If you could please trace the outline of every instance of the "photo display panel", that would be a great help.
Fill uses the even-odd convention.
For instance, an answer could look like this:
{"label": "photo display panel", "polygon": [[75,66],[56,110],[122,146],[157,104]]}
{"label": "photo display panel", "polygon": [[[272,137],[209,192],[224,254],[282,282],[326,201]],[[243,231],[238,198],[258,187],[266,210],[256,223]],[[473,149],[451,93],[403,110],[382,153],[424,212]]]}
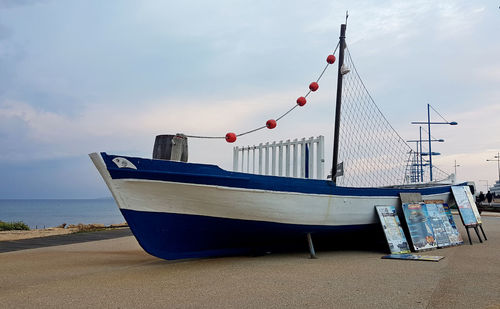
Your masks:
{"label": "photo display panel", "polygon": [[392,254],[410,253],[410,249],[401,225],[398,215],[397,215],[395,206],[375,206],[380,221],[385,234],[388,245]]}
{"label": "photo display panel", "polygon": [[468,187],[460,186],[452,186],[452,190],[454,198],[458,208],[462,221],[465,226],[474,226],[478,224],[477,217],[473,209],[473,206],[477,210],[475,203],[471,203],[468,194],[470,194],[470,188],[467,192]]}
{"label": "photo display panel", "polygon": [[403,203],[403,211],[405,218],[410,234],[414,250],[417,251],[433,249],[437,248],[437,244],[429,217],[423,203]]}

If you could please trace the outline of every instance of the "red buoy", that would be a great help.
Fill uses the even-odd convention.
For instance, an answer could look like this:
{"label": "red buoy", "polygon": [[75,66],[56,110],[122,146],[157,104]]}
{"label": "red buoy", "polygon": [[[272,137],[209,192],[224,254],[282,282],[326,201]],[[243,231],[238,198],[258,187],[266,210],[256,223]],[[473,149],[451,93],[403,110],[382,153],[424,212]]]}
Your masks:
{"label": "red buoy", "polygon": [[235,133],[230,132],[226,134],[225,138],[228,143],[232,143],[235,142],[237,138]]}
{"label": "red buoy", "polygon": [[319,86],[317,82],[313,82],[309,85],[309,89],[314,92],[315,91],[319,88]]}
{"label": "red buoy", "polygon": [[298,98],[297,101],[296,101],[299,106],[303,106],[305,105],[307,101],[305,97],[302,96]]}
{"label": "red buoy", "polygon": [[277,124],[276,120],[272,119],[268,120],[266,123],[266,127],[270,129],[271,129],[275,128]]}
{"label": "red buoy", "polygon": [[326,63],[333,64],[335,62],[336,58],[333,54],[332,55],[328,55],[326,61],[328,62]]}

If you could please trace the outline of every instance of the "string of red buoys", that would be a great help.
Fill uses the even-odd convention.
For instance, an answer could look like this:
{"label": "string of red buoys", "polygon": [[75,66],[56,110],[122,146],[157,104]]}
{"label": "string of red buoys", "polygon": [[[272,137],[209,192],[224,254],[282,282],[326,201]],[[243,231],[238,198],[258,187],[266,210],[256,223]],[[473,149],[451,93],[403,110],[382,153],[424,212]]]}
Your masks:
{"label": "string of red buoys", "polygon": [[198,138],[224,138],[229,143],[234,143],[237,139],[237,137],[251,133],[259,130],[265,128],[272,129],[276,128],[278,121],[289,113],[298,106],[300,107],[304,106],[307,102],[307,96],[312,92],[316,92],[319,88],[319,81],[325,72],[329,65],[333,64],[336,60],[335,53],[339,45],[337,43],[337,46],[332,54],[328,55],[326,59],[327,64],[317,79],[309,84],[309,91],[303,96],[298,97],[294,106],[286,112],[279,117],[275,119],[268,119],[265,125],[249,131],[238,134],[232,132],[228,132],[225,137],[215,136],[202,136],[186,135],[187,137]]}

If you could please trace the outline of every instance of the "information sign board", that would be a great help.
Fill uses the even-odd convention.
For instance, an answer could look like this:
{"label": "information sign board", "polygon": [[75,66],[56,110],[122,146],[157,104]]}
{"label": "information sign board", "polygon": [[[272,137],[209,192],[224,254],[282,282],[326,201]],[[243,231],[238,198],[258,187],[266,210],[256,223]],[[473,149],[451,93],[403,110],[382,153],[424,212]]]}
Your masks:
{"label": "information sign board", "polygon": [[447,203],[443,203],[442,206],[444,210],[445,214],[448,219],[449,227],[446,228],[449,229],[448,234],[450,241],[452,245],[458,245],[463,244],[463,240],[454,220],[449,206]]}
{"label": "information sign board", "polygon": [[429,204],[425,203],[423,207],[425,207],[431,224],[438,247],[446,247],[451,245],[450,239],[448,234],[450,232],[451,226],[448,230],[449,224],[448,219],[443,208],[442,204]]}
{"label": "information sign board", "polygon": [[[438,207],[442,208],[444,212],[443,222],[444,222],[451,245],[458,245],[463,244],[463,240],[459,231],[456,225],[452,214],[449,205],[442,200],[424,200],[424,203],[429,204],[438,204]],[[447,219],[447,224],[446,222]]]}
{"label": "information sign board", "polygon": [[480,215],[476,205],[475,200],[470,190],[470,187],[468,186],[463,186],[463,188],[464,188],[470,204],[475,216],[478,223],[481,224],[482,224],[481,216]]}
{"label": "information sign board", "polygon": [[470,194],[470,190],[465,190],[469,187],[461,186],[451,186],[452,190],[462,221],[465,226],[475,226],[479,223],[477,219],[476,215],[473,209],[474,207],[477,210],[475,203],[471,203],[468,194]]}
{"label": "information sign board", "polygon": [[385,234],[391,253],[397,254],[406,253],[410,253],[410,249],[399,220],[395,207],[391,205],[392,206],[375,206],[376,210]]}
{"label": "information sign board", "polygon": [[437,262],[445,257],[441,256],[430,256],[411,254],[390,254],[392,255],[388,255],[381,257],[384,259],[400,259],[409,260],[426,261],[430,261]]}
{"label": "information sign board", "polygon": [[409,230],[412,242],[413,247],[415,251],[425,250],[429,249],[433,249],[437,247],[437,245],[431,223],[428,217],[428,215],[423,203],[403,203],[403,211]]}

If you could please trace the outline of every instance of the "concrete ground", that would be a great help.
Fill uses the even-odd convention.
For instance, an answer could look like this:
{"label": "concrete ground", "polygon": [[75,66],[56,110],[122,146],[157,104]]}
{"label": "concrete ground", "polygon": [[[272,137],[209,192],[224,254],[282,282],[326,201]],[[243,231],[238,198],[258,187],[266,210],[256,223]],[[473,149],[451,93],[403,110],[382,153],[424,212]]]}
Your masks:
{"label": "concrete ground", "polygon": [[[85,242],[116,238],[133,235],[128,227],[126,228],[116,228],[99,231],[87,232],[83,232],[68,234],[50,235],[52,236],[22,239],[6,240],[0,239],[0,253],[21,250],[32,249],[44,247],[55,246]],[[8,238],[10,235],[3,234],[4,238]],[[9,231],[5,233],[12,233],[17,231]]]}
{"label": "concrete ground", "polygon": [[[318,251],[318,259],[308,259],[308,253],[273,254],[259,257],[238,257],[174,261],[167,261],[155,258],[145,253],[132,236],[96,241],[0,253],[0,305],[4,308],[58,308],[62,307],[81,308],[97,307],[104,308],[295,308],[500,308],[500,217],[483,215],[483,226],[489,241],[480,244],[476,235],[472,235],[474,245],[465,244],[460,246],[426,252],[421,254],[446,256],[439,262],[413,261],[381,259],[385,249],[376,252],[364,250],[356,251]],[[464,228],[460,227],[464,241],[467,236]]]}

